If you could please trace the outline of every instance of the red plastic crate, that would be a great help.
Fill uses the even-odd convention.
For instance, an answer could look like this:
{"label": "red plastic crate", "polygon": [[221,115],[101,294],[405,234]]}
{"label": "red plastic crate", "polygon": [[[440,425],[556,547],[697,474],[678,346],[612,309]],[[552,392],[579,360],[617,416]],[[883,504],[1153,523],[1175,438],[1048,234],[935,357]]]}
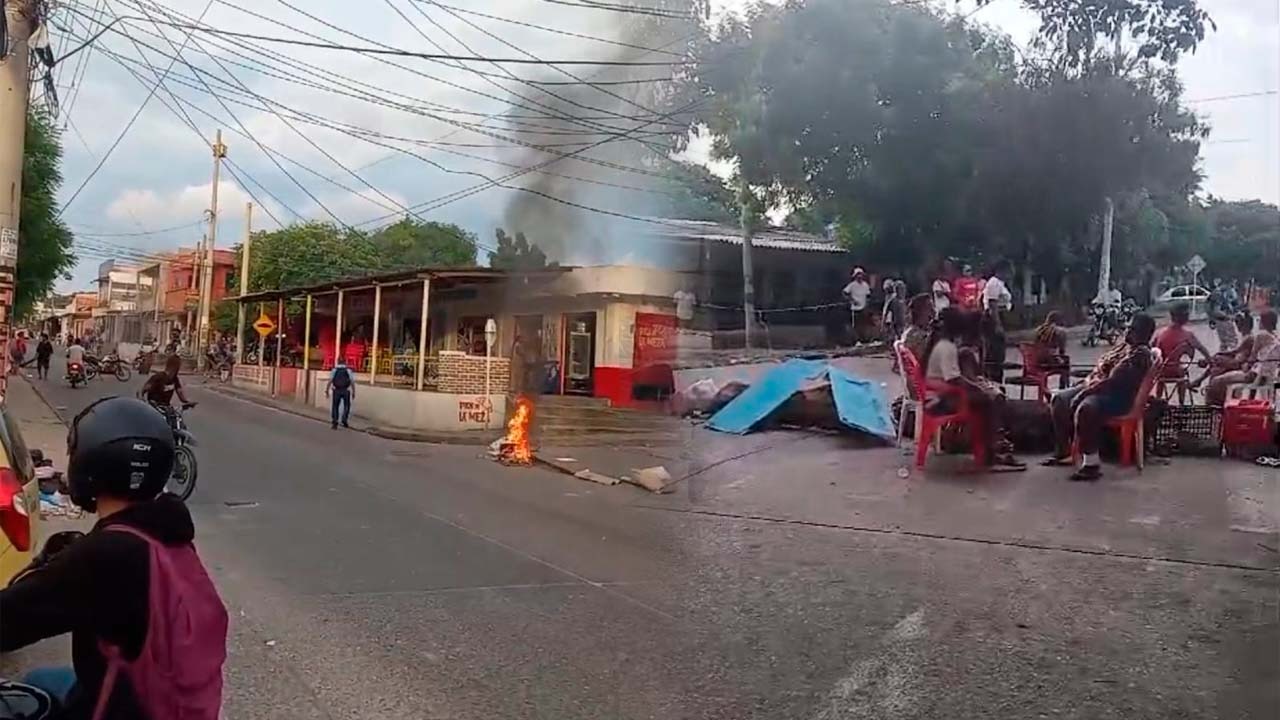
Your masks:
{"label": "red plastic crate", "polygon": [[1271,401],[1267,400],[1236,399],[1227,401],[1224,411],[1222,430],[1223,444],[1229,447],[1265,446],[1272,444],[1275,432],[1274,407]]}

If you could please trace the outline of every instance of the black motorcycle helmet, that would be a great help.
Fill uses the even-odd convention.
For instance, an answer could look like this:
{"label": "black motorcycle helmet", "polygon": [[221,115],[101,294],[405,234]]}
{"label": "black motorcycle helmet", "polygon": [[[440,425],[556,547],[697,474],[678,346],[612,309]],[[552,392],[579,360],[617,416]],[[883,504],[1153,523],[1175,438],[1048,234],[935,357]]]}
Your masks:
{"label": "black motorcycle helmet", "polygon": [[87,511],[95,512],[99,494],[139,501],[151,500],[161,493],[170,477],[175,453],[173,432],[159,412],[140,400],[122,397],[109,397],[94,402],[75,417],[69,430],[67,451],[69,459],[67,477],[72,502]]}

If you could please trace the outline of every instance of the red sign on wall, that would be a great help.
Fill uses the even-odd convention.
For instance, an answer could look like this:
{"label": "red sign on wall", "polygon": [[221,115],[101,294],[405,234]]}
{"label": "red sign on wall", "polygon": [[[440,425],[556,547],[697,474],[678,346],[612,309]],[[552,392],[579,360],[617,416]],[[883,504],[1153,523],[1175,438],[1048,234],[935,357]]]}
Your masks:
{"label": "red sign on wall", "polygon": [[671,363],[676,358],[677,332],[677,318],[673,315],[650,313],[636,313],[634,338],[633,367],[640,368],[652,365]]}

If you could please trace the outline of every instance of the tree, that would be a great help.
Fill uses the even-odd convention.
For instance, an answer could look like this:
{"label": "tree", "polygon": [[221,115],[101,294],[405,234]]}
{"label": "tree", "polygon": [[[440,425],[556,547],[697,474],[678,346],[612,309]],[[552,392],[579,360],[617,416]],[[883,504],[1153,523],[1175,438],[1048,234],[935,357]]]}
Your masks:
{"label": "tree", "polygon": [[530,243],[522,232],[517,232],[514,237],[508,236],[504,230],[500,228],[495,233],[497,244],[496,251],[489,252],[489,263],[491,268],[517,272],[540,270],[554,265],[548,265],[546,256],[538,246]]}
{"label": "tree", "polygon": [[[250,257],[249,291],[258,291],[307,286],[327,281],[377,272],[384,266],[377,249],[368,236],[358,231],[341,229],[333,224],[313,221],[291,225],[274,231],[254,232]],[[233,286],[238,286],[238,278],[232,279]]]}
{"label": "tree", "polygon": [[675,160],[665,160],[658,166],[666,179],[661,188],[666,195],[661,215],[674,219],[697,220],[731,223],[738,223],[739,208],[735,193],[727,184],[704,166]]}
{"label": "tree", "polygon": [[[1041,23],[1034,44],[1055,59],[1054,66],[1062,73],[1084,73],[1104,59],[1115,59],[1108,49],[1099,47],[1101,42],[1127,39],[1136,46],[1138,60],[1157,59],[1172,65],[1183,53],[1193,51],[1205,37],[1206,27],[1214,27],[1211,18],[1198,4],[1198,0],[1022,0],[1023,6],[1038,14]],[[995,0],[977,0],[978,7],[988,4]]]}
{"label": "tree", "polygon": [[24,158],[14,314],[17,319],[28,314],[36,301],[48,295],[59,277],[68,277],[67,272],[76,262],[72,251],[73,235],[58,215],[56,195],[62,179],[60,167],[62,149],[59,132],[48,114],[43,109],[35,109],[28,114],[24,151]]}
{"label": "tree", "polygon": [[388,269],[422,267],[462,267],[476,265],[476,241],[474,236],[456,225],[434,222],[426,222],[405,218],[374,233],[370,239],[384,266]]}

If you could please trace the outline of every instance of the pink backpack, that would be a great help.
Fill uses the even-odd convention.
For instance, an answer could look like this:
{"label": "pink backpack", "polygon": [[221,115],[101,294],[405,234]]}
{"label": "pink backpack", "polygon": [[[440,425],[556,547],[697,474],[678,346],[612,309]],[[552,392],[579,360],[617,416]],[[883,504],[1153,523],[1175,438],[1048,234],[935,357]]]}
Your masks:
{"label": "pink backpack", "polygon": [[228,623],[227,612],[193,545],[167,546],[135,528],[114,524],[108,531],[126,532],[146,541],[151,548],[148,628],[141,652],[135,661],[126,660],[118,647],[99,641],[99,645],[108,665],[92,720],[103,720],[118,675],[122,670],[128,678],[139,704],[150,720],[217,720],[220,712]]}

